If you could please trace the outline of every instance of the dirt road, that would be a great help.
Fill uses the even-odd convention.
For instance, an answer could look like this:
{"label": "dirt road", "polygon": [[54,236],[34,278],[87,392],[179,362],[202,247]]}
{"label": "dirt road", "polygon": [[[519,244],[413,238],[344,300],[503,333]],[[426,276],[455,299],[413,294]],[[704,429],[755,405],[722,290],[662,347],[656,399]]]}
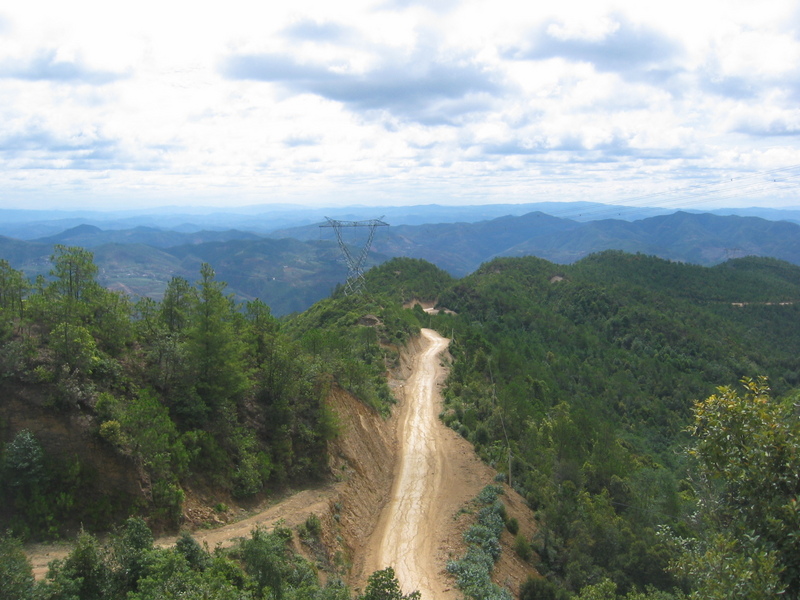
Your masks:
{"label": "dirt road", "polygon": [[391,498],[365,551],[368,558],[365,567],[367,573],[390,566],[394,568],[404,593],[419,589],[423,599],[458,598],[458,594],[452,590],[444,571],[447,560],[452,558],[452,547],[458,544],[459,532],[453,528],[453,515],[486,481],[487,473],[475,458],[470,448],[438,419],[440,402],[438,386],[445,375],[440,356],[450,342],[432,330],[422,329],[422,335],[428,346],[416,356],[412,375],[406,383],[397,428],[398,456]]}
{"label": "dirt road", "polygon": [[431,330],[424,329],[421,336],[430,343],[416,358],[414,373],[404,387],[402,410],[398,426],[399,456],[390,502],[385,508],[373,538],[377,551],[373,553],[375,570],[387,566],[393,566],[401,586],[406,592],[418,589],[425,598],[437,598],[440,591],[436,585],[436,569],[431,559],[435,549],[434,528],[430,518],[437,512],[437,492],[441,490],[445,464],[434,429],[439,425],[436,399],[438,375],[442,372],[439,356],[450,342]]}
{"label": "dirt road", "polygon": [[[292,528],[299,524],[311,513],[322,513],[327,507],[330,498],[335,491],[334,486],[328,485],[319,488],[303,490],[253,515],[215,529],[199,530],[192,532],[193,537],[200,543],[212,550],[218,546],[224,548],[232,546],[238,539],[248,537],[254,528],[259,527],[271,528],[280,520],[285,527]],[[36,579],[44,579],[48,570],[48,564],[53,560],[66,558],[73,548],[72,543],[30,544],[25,548]],[[160,547],[171,547],[177,540],[177,536],[164,536],[157,539],[154,543]]]}
{"label": "dirt road", "polygon": [[[440,356],[450,342],[431,330],[423,329],[422,337],[408,356],[412,364],[401,386],[399,409],[388,424],[354,399],[338,397],[337,407],[345,432],[334,454],[341,455],[354,476],[346,481],[300,492],[243,520],[214,529],[193,531],[194,538],[212,548],[217,545],[228,546],[237,538],[245,536],[256,526],[271,526],[280,519],[290,528],[299,524],[312,512],[324,517],[335,503],[345,507],[340,526],[344,527],[355,563],[350,579],[353,585],[363,588],[369,574],[387,566],[393,566],[405,593],[420,589],[423,600],[446,600],[459,598],[445,571],[447,561],[463,554],[463,519],[454,518],[470,499],[493,480],[494,473],[476,457],[470,444],[438,420],[441,402],[438,389],[446,374]],[[50,560],[66,556],[70,546],[41,545],[27,548],[37,578],[43,578]],[[157,539],[157,545],[166,546],[175,543],[175,537]],[[386,493],[391,481],[391,494]]]}

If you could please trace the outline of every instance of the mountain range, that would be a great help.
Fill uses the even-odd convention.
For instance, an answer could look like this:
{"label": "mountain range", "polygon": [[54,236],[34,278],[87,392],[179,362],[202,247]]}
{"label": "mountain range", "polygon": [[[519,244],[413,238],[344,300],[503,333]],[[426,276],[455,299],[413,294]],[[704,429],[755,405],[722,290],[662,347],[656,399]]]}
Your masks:
{"label": "mountain range", "polygon": [[[278,316],[303,309],[327,295],[348,276],[332,228],[319,228],[325,221],[277,230],[268,234],[242,229],[195,230],[188,226],[189,231],[141,225],[125,229],[104,228],[85,223],[31,240],[0,236],[0,256],[31,277],[50,272],[49,258],[54,244],[85,247],[93,250],[103,285],[139,296],[159,298],[171,276],[180,276],[194,282],[203,262],[210,263],[238,299],[262,298]],[[637,220],[612,219],[578,220],[535,211],[520,215],[509,215],[473,222],[442,222],[434,224],[401,224],[376,230],[366,268],[395,256],[426,259],[457,277],[464,277],[492,258],[534,255],[562,265],[572,263],[592,253],[610,249],[653,255],[669,260],[709,266],[746,255],[767,256],[800,265],[800,224],[787,220],[768,220],[760,217],[681,212],[653,216]],[[368,228],[342,228],[342,241],[356,250],[363,246]]]}

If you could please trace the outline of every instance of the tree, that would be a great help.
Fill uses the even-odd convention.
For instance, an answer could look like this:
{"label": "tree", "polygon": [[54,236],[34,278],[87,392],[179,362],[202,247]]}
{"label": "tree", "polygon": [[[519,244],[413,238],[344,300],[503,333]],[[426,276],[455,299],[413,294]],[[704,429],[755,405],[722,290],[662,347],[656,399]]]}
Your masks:
{"label": "tree", "polygon": [[188,465],[188,455],[166,407],[161,404],[153,392],[149,390],[142,390],[131,402],[122,416],[121,421],[134,453],[139,456],[154,478],[172,481],[177,477],[184,474]]}
{"label": "tree", "polygon": [[419,591],[415,591],[407,595],[403,595],[394,571],[392,567],[387,568],[374,572],[369,577],[365,592],[360,598],[360,600],[419,600],[421,596]]}
{"label": "tree", "polygon": [[243,346],[234,327],[234,309],[232,299],[224,294],[226,283],[215,281],[215,273],[211,266],[204,262],[201,268],[201,277],[197,297],[194,303],[188,343],[189,354],[196,371],[196,381],[195,386],[200,402],[199,410],[214,410],[224,405],[226,400],[237,398],[244,390],[247,384],[242,357]]}
{"label": "tree", "polygon": [[86,317],[91,311],[98,292],[101,289],[95,278],[99,270],[93,261],[93,253],[80,247],[69,247],[62,245],[56,245],[50,259],[53,266],[50,273],[55,279],[50,286],[58,303],[58,320],[70,323],[78,322]]}
{"label": "tree", "polygon": [[28,290],[29,286],[22,272],[12,268],[6,259],[0,259],[0,315],[6,314],[9,317],[22,317],[23,313],[23,300]]}
{"label": "tree", "polygon": [[113,565],[113,588],[121,596],[135,589],[138,581],[146,571],[149,554],[153,547],[154,538],[151,531],[142,518],[130,517],[124,524],[121,529],[116,532],[111,541],[111,557]]}
{"label": "tree", "polygon": [[[800,489],[800,417],[793,402],[772,400],[766,377],[742,379],[743,394],[730,387],[720,387],[718,393],[694,405],[694,420],[689,430],[697,442],[689,453],[697,459],[699,482],[699,506],[704,530],[700,539],[688,547],[676,568],[698,585],[697,597],[714,598],[768,598],[786,589],[787,597],[796,598],[800,592],[800,506],[797,500]],[[724,564],[734,571],[721,569]]]}
{"label": "tree", "polygon": [[107,562],[107,556],[94,536],[82,531],[78,537],[75,547],[63,562],[58,560],[51,563],[48,578],[52,583],[47,587],[44,596],[50,600],[71,600],[75,598],[82,600],[102,600],[108,597],[109,585],[111,581],[111,571]]}
{"label": "tree", "polygon": [[26,557],[18,540],[7,535],[0,535],[0,598],[7,600],[28,600],[33,597],[34,581],[31,566]]}
{"label": "tree", "polygon": [[96,344],[94,338],[84,326],[72,324],[65,321],[58,324],[51,332],[51,344],[56,360],[56,373],[60,374],[60,367],[64,364],[70,372],[76,369],[85,375],[89,374],[94,364],[98,360]]}
{"label": "tree", "polygon": [[123,293],[100,288],[96,292],[93,310],[90,322],[90,329],[104,350],[113,356],[118,356],[133,337],[133,327],[131,323],[132,307],[130,299]]}
{"label": "tree", "polygon": [[182,333],[189,324],[191,308],[196,296],[196,291],[192,288],[190,283],[184,278],[175,276],[168,282],[161,305],[161,317],[169,332],[172,333]]}
{"label": "tree", "polygon": [[257,598],[269,597],[268,593],[277,600],[283,598],[284,588],[284,578],[281,567],[283,562],[282,558],[286,551],[285,541],[275,532],[270,533],[258,527],[251,531],[251,537],[241,542],[241,556],[245,570],[254,580]]}
{"label": "tree", "polygon": [[20,430],[6,448],[4,465],[5,479],[9,488],[26,492],[40,489],[46,481],[46,475],[44,463],[44,452],[41,445],[29,429]]}

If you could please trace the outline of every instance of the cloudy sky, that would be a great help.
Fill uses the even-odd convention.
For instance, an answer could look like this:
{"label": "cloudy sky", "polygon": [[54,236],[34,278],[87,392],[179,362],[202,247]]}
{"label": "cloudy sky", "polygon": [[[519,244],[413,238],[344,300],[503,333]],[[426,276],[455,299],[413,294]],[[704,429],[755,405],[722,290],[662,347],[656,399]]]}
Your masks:
{"label": "cloudy sky", "polygon": [[407,0],[239,1],[208,3],[166,0],[129,2],[27,1],[0,4],[0,207],[49,208],[148,206],[168,204],[239,205],[288,202],[324,205],[470,204],[570,200],[655,204],[710,201],[726,205],[800,205],[800,6],[797,2],[762,0],[505,1]]}

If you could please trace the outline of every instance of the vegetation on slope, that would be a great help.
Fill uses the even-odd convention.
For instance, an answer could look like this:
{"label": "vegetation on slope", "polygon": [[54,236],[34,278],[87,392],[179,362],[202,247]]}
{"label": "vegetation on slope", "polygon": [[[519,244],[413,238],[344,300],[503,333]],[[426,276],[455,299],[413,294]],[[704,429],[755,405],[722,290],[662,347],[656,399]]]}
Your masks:
{"label": "vegetation on slope", "polygon": [[438,315],[433,326],[454,338],[450,347],[455,359],[445,395],[444,421],[473,442],[481,456],[506,474],[541,517],[541,530],[533,544],[541,560],[539,567],[557,588],[575,592],[607,578],[621,596],[653,586],[667,593],[696,586],[675,566],[681,553],[671,535],[694,540],[702,533],[691,518],[700,494],[695,467],[681,447],[689,442],[687,430],[694,402],[713,393],[718,385],[735,385],[744,376],[768,375],[774,395],[783,396],[796,386],[800,345],[798,304],[774,304],[800,300],[800,268],[766,259],[745,259],[710,269],[672,263],[646,256],[607,252],[571,266],[558,266],[536,258],[497,259],[454,285],[439,302],[459,315]]}
{"label": "vegetation on slope", "polygon": [[[2,467],[3,525],[19,535],[56,535],[71,523],[100,529],[118,517],[139,512],[161,527],[179,521],[184,488],[201,485],[244,499],[287,481],[320,476],[326,467],[325,444],[337,431],[323,400],[331,384],[346,387],[381,412],[392,402],[384,377],[399,348],[425,322],[452,338],[453,361],[442,420],[473,442],[480,455],[500,470],[538,512],[541,528],[533,540],[520,540],[520,552],[532,545],[545,580],[532,580],[522,587],[521,598],[633,599],[798,597],[797,504],[798,419],[793,392],[800,382],[800,268],[772,259],[747,258],[705,268],[616,252],[596,254],[572,266],[559,266],[537,258],[496,259],[459,282],[424,261],[397,258],[369,271],[364,296],[333,295],[302,314],[278,322],[261,301],[235,305],[209,264],[201,264],[197,283],[173,277],[161,302],[131,299],[100,287],[90,252],[59,246],[52,258],[52,275],[30,284],[21,273],[0,262],[0,380],[4,393]],[[127,592],[168,596],[163,573],[182,573],[201,591],[232,598],[276,595],[268,570],[248,571],[244,549],[239,554],[204,556],[200,570],[159,549],[146,567],[156,569]],[[125,461],[146,488],[141,496],[111,493],[89,455],[54,450],[46,431],[14,428],[11,404],[34,415],[82,423],[93,452]],[[52,582],[66,590],[100,571],[114,581],[115,562],[85,574],[56,565]],[[410,299],[435,300],[458,314],[429,315],[399,307]],[[102,564],[96,540],[86,539],[71,565]],[[5,538],[0,557],[21,569],[20,585],[28,591],[28,579],[12,540]],[[303,597],[349,597],[318,586]],[[473,541],[491,554],[491,540],[479,531]],[[391,573],[374,578],[393,594]],[[496,590],[482,576],[473,589]]]}
{"label": "vegetation on slope", "polygon": [[315,565],[297,552],[293,531],[284,527],[276,527],[272,532],[257,528],[230,549],[216,548],[211,552],[185,532],[171,549],[154,546],[152,533],[142,519],[131,518],[113,533],[106,545],[90,534],[82,531],[73,550],[65,559],[51,563],[46,581],[34,582],[30,567],[16,540],[0,536],[0,595],[6,600],[237,600],[416,600],[419,594],[402,595],[391,568],[372,573],[363,595],[353,594],[340,579],[334,577],[321,583]]}
{"label": "vegetation on slope", "polygon": [[[0,381],[4,394],[0,486],[2,527],[24,536],[56,536],[77,523],[99,529],[133,512],[147,515],[155,525],[170,527],[180,522],[186,487],[208,489],[221,498],[247,499],[289,481],[322,476],[327,468],[327,441],[336,434],[336,424],[324,401],[331,384],[344,386],[381,411],[392,401],[385,380],[387,345],[400,345],[417,326],[414,315],[368,296],[331,298],[290,323],[280,323],[262,301],[235,304],[209,264],[202,264],[196,284],[174,276],[161,302],[145,298],[133,303],[127,296],[101,288],[91,252],[58,245],[52,259],[51,279],[39,277],[34,285],[5,262],[0,263]],[[68,422],[67,432],[77,441],[65,445],[60,432],[47,431],[43,422]],[[116,486],[110,477],[127,472],[131,485]]]}

